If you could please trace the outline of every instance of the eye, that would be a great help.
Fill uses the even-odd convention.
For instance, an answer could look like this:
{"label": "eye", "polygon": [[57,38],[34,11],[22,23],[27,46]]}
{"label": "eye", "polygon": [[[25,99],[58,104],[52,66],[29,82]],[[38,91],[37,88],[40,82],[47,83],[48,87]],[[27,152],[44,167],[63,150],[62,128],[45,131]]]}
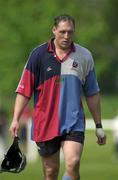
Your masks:
{"label": "eye", "polygon": [[68,34],[73,34],[73,31],[68,31]]}
{"label": "eye", "polygon": [[65,34],[67,32],[63,30],[64,31],[60,31],[61,34]]}
{"label": "eye", "polygon": [[68,35],[72,35],[73,33],[73,31],[69,30],[71,31],[67,31],[63,30],[59,32],[61,33],[59,34],[63,34],[62,35],[67,33]]}

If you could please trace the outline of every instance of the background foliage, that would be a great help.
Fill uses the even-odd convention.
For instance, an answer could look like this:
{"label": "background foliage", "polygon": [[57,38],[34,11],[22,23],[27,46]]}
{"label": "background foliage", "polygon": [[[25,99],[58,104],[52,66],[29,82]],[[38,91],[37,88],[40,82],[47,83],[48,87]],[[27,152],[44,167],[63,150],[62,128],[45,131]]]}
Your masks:
{"label": "background foliage", "polygon": [[53,17],[62,13],[67,13],[75,17],[76,23],[76,30],[75,41],[83,46],[87,47],[92,53],[95,61],[97,77],[101,88],[102,93],[107,94],[116,94],[118,91],[118,50],[118,20],[117,22],[118,13],[117,9],[118,5],[118,0],[72,0],[52,0],[48,1],[44,0],[11,0],[3,1],[5,0],[0,0],[0,23],[1,21],[0,30],[0,95],[0,105],[4,98],[12,98],[18,83],[25,63],[28,57],[31,50],[38,45],[49,40],[52,36],[51,29],[53,25]]}
{"label": "background foliage", "polygon": [[[118,0],[42,0],[0,0],[0,106],[2,106],[10,112],[10,116],[13,109],[13,105],[15,97],[15,90],[19,81],[22,71],[31,50],[39,44],[47,41],[52,36],[51,29],[53,25],[53,17],[63,13],[67,13],[75,17],[76,23],[76,28],[75,41],[88,48],[92,53],[95,61],[97,77],[103,94],[102,109],[104,118],[113,118],[118,112],[117,106],[118,98],[117,100],[118,84],[118,19],[117,21],[118,13]],[[87,132],[87,138],[86,138],[84,155],[82,159],[81,168],[81,174],[83,180],[87,179],[90,180],[94,179],[99,180],[116,180],[118,176],[118,162],[115,158],[113,152],[112,132],[107,132],[108,141],[106,146],[102,147],[98,147],[95,143],[96,140],[94,132]],[[26,170],[22,173],[18,175],[5,173],[0,173],[0,179],[4,180],[27,179],[37,178],[42,179],[42,174],[41,163],[38,159],[35,164],[28,164]],[[62,162],[60,172],[60,180],[64,170],[64,165]],[[87,116],[90,117],[89,113]]]}

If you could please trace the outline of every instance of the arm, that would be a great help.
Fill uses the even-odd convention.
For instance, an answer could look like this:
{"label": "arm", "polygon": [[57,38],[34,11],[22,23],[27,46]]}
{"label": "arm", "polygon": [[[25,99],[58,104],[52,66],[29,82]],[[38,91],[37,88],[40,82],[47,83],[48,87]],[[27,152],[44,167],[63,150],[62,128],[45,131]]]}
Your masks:
{"label": "arm", "polygon": [[15,102],[14,111],[13,118],[12,122],[10,126],[10,129],[9,129],[13,137],[17,136],[18,131],[19,127],[19,120],[21,116],[24,109],[28,103],[29,102],[29,98],[26,97],[20,94],[17,94]]}
{"label": "arm", "polygon": [[101,108],[100,99],[100,95],[98,92],[97,94],[87,97],[86,96],[86,100],[88,107],[88,108],[91,113],[93,118],[96,125],[96,135],[98,139],[98,144],[99,144],[101,145],[106,143],[106,137],[103,130],[102,126],[101,117]]}
{"label": "arm", "polygon": [[86,101],[88,106],[88,108],[91,113],[94,120],[95,124],[97,124],[101,123],[101,113],[100,98],[100,94],[99,93],[95,94],[96,95],[86,97]]}
{"label": "arm", "polygon": [[27,62],[26,63],[24,67],[22,75],[20,81],[16,90],[17,94],[15,102],[13,118],[10,128],[10,131],[13,137],[16,136],[19,128],[19,120],[21,116],[24,109],[28,103],[30,99],[31,98],[35,88],[35,82],[37,71],[38,66],[37,59],[39,58],[39,54],[38,47],[31,52]]}

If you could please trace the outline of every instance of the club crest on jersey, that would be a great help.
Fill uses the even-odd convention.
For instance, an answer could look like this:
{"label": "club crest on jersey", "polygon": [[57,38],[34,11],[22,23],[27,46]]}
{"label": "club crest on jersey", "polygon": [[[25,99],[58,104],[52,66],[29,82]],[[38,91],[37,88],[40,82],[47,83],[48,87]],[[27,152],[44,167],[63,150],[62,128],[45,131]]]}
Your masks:
{"label": "club crest on jersey", "polygon": [[52,70],[52,67],[50,65],[47,69],[48,72]]}
{"label": "club crest on jersey", "polygon": [[78,66],[78,62],[74,61],[73,60],[73,65],[72,63],[73,68],[78,68],[79,64]]}

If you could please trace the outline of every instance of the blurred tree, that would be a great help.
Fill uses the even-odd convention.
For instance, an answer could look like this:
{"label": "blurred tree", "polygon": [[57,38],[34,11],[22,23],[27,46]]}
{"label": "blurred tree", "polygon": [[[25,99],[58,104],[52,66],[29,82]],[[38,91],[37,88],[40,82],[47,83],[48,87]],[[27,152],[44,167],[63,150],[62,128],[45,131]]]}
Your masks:
{"label": "blurred tree", "polygon": [[118,89],[118,19],[117,21],[118,13],[118,1],[116,0],[108,0],[108,3],[104,12],[104,19],[106,24],[106,28],[105,31],[106,35],[104,47],[104,52],[106,59],[105,61],[107,65],[104,70],[100,75],[101,88],[102,86],[105,93],[116,93],[117,95]]}

